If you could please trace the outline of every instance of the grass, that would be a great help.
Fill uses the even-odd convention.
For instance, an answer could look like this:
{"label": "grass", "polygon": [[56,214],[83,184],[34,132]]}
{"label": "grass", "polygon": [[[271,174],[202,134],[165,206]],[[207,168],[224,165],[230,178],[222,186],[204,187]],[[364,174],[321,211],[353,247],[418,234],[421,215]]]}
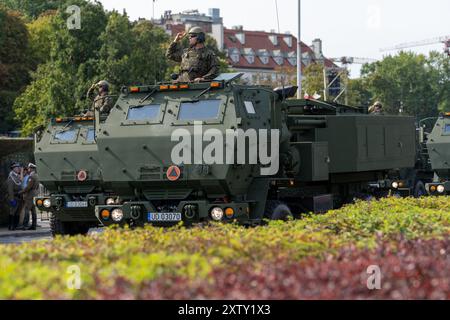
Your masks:
{"label": "grass", "polygon": [[[450,262],[448,252],[450,229],[450,200],[444,197],[418,199],[384,199],[380,201],[360,202],[330,212],[325,215],[312,215],[302,220],[283,222],[272,222],[267,226],[252,228],[218,224],[187,229],[181,226],[169,229],[151,227],[135,230],[107,228],[103,233],[82,237],[60,237],[53,240],[14,245],[0,245],[0,299],[98,299],[121,298],[197,299],[208,298],[233,299],[245,298],[249,299],[368,298],[449,298]],[[384,265],[383,276],[388,287],[375,293],[369,292],[360,278],[369,264]],[[67,285],[73,276],[67,269],[74,265],[80,268],[82,282],[80,290],[70,290]],[[331,286],[347,290],[325,290]],[[421,276],[404,276],[411,273],[418,272]]]}

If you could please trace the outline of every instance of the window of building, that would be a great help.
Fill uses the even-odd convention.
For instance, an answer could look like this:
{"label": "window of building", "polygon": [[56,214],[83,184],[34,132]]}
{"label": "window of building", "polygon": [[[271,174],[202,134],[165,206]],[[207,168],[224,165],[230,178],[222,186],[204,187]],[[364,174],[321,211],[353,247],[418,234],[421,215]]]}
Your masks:
{"label": "window of building", "polygon": [[238,39],[241,44],[245,44],[245,34],[243,33],[239,33],[235,35],[237,39]]}
{"label": "window of building", "polygon": [[293,41],[292,36],[285,36],[283,39],[286,44],[290,47],[292,47]]}
{"label": "window of building", "polygon": [[278,36],[276,35],[269,35],[269,39],[275,47],[276,46],[278,45]]}

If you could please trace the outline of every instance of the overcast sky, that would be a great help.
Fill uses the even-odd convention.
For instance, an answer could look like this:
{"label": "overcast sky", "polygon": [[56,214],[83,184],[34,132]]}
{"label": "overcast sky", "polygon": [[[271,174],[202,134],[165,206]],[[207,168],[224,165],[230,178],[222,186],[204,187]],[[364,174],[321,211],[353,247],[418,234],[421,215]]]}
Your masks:
{"label": "overcast sky", "polygon": [[[378,59],[383,58],[380,49],[407,42],[418,41],[443,36],[450,35],[450,0],[302,0],[302,40],[309,45],[314,38],[321,38],[323,42],[323,52],[328,57],[351,56]],[[190,9],[197,9],[202,13],[208,13],[208,8],[219,8],[226,27],[231,27],[237,25],[243,25],[246,30],[278,30],[276,13],[275,0],[155,0],[155,17],[160,17],[166,9],[176,13]],[[130,18],[134,20],[140,17],[151,18],[153,13],[152,6],[152,0],[100,0],[107,10],[116,9],[121,11],[125,8]],[[281,32],[289,31],[297,36],[297,0],[278,0],[280,27]],[[432,49],[443,50],[444,44],[437,44],[425,47],[410,49],[417,52],[426,53]]]}

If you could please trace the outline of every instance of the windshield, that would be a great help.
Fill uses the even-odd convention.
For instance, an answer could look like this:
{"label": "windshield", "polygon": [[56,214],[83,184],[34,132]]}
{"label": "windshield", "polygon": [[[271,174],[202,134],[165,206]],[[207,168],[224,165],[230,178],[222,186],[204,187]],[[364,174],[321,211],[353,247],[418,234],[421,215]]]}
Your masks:
{"label": "windshield", "polygon": [[76,140],[77,136],[77,130],[75,129],[69,129],[67,130],[60,130],[55,133],[54,140],[58,141],[59,142],[73,142]]}
{"label": "windshield", "polygon": [[201,120],[216,119],[218,116],[221,103],[221,100],[203,100],[196,102],[187,102],[181,103],[179,115],[178,120]]}
{"label": "windshield", "polygon": [[128,112],[127,119],[128,120],[132,121],[147,120],[153,120],[157,119],[160,113],[160,105],[154,104],[152,105],[148,105],[135,107],[131,107]]}

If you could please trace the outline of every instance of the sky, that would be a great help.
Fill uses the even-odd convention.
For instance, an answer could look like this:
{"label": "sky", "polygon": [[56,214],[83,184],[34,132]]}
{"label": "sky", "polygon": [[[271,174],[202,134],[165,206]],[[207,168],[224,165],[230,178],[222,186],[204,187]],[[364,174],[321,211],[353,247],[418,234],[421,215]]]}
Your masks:
{"label": "sky", "polygon": [[[323,42],[323,51],[325,56],[333,58],[348,56],[375,59],[380,59],[385,55],[397,51],[380,52],[381,48],[391,47],[399,44],[450,35],[450,0],[321,0],[301,0],[301,40],[310,45],[313,39],[320,38]],[[208,8],[219,8],[226,27],[230,28],[237,25],[242,25],[245,30],[278,30],[275,0],[165,0],[156,0],[154,6],[154,15],[157,19],[167,10],[177,13],[188,9],[197,9],[202,13],[208,13]],[[148,18],[153,17],[153,0],[100,0],[106,9],[126,10],[131,19]],[[299,0],[278,0],[280,31],[284,32],[288,31],[297,36],[298,32],[297,4]],[[428,46],[408,49],[420,53],[427,53],[431,50],[443,50],[444,44],[437,44]],[[356,65],[352,70],[352,77],[358,76],[359,69]]]}

